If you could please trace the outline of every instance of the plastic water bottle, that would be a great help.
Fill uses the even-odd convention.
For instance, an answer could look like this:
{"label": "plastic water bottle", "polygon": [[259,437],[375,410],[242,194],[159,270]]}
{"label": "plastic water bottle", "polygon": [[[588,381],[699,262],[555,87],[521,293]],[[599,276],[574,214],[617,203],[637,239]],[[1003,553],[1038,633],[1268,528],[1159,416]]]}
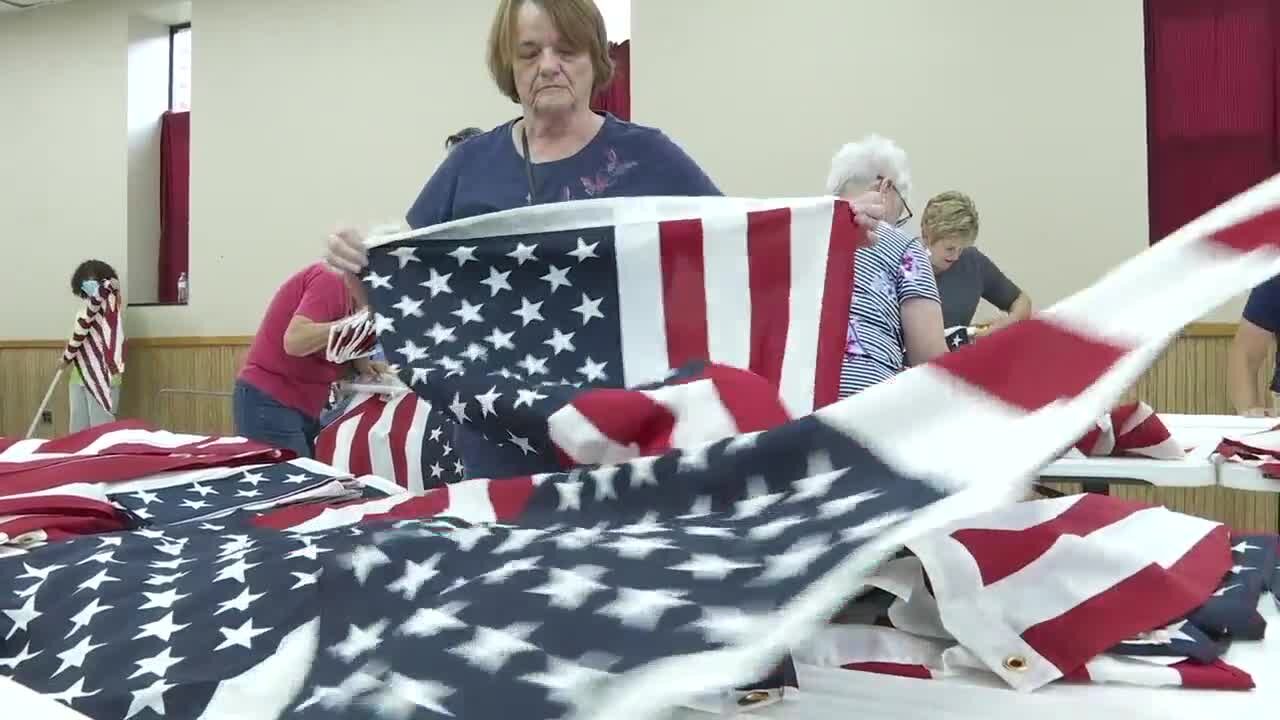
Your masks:
{"label": "plastic water bottle", "polygon": [[188,301],[189,290],[188,285],[188,280],[186,272],[181,272],[177,281],[177,299],[180,304],[186,304]]}

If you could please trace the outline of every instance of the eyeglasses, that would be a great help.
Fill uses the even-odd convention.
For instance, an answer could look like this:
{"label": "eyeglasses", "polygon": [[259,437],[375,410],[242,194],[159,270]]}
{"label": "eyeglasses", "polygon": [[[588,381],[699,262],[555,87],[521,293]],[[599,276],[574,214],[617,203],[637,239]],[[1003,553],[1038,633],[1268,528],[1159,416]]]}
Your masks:
{"label": "eyeglasses", "polygon": [[901,194],[896,185],[892,185],[894,191],[902,205],[902,214],[893,224],[897,227],[902,227],[914,216],[904,196]]}
{"label": "eyeglasses", "polygon": [[878,180],[883,181],[887,181],[903,207],[901,213],[892,223],[895,227],[902,227],[914,216],[906,200],[894,182],[882,176],[878,176]]}

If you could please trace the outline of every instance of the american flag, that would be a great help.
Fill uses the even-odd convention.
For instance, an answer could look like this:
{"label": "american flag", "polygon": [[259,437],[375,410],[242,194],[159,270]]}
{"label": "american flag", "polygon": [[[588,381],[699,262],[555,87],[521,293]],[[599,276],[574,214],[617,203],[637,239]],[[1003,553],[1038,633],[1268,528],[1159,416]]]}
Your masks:
{"label": "american flag", "polygon": [[1135,402],[1121,405],[1100,418],[1092,429],[1073,446],[1069,456],[1108,457],[1140,457],[1171,460],[1186,457],[1186,451],[1173,436],[1163,421],[1150,405],[1144,402]]}
{"label": "american flag", "polygon": [[113,379],[124,372],[124,337],[122,300],[116,280],[105,280],[100,285],[97,294],[87,298],[86,305],[77,316],[75,328],[63,354],[63,363],[74,363],[83,379],[86,390],[107,412],[114,412],[111,388]]}
{"label": "american flag", "polygon": [[374,354],[376,342],[372,320],[367,310],[361,310],[339,321],[330,327],[326,347],[326,358],[337,365],[359,358]]}
{"label": "american flag", "polygon": [[[1273,182],[1164,242],[1053,309],[843,401],[770,428],[597,467],[497,480],[476,479],[411,495],[275,510],[244,529],[189,523],[64,541],[0,560],[0,581],[21,589],[0,607],[3,664],[20,681],[97,718],[171,717],[302,718],[651,718],[680,705],[727,709],[744,698],[733,690],[756,683],[836,614],[897,549],[948,529],[1025,493],[1027,479],[1085,433],[1147,368],[1179,327],[1280,270],[1275,207],[1280,190]],[[615,220],[615,201],[518,210],[425,231],[413,247],[447,245],[453,231],[515,246],[510,229],[573,217],[583,230],[563,234],[571,241]],[[373,305],[382,318],[398,317],[401,296],[419,292],[414,281],[380,268],[398,247],[373,252],[374,271],[388,283]],[[1064,673],[1052,658],[1027,653],[1021,666],[1034,682]],[[1089,640],[1102,649],[1133,639],[1133,628],[1119,627],[1109,639],[1098,629]],[[968,626],[947,628],[960,641],[986,652]],[[1010,642],[1028,642],[1006,623],[993,630]],[[1085,610],[1108,587],[1075,599]],[[401,367],[410,380],[425,356]],[[648,214],[663,200],[634,205]],[[467,417],[485,415],[475,400]],[[1221,532],[1201,524],[1204,538]]]}
{"label": "american flag", "polygon": [[[134,528],[153,520],[173,524],[227,515],[240,510],[266,510],[286,504],[311,500],[361,497],[339,482],[350,475],[334,475],[329,467],[304,459],[288,461],[292,454],[243,439],[179,434],[156,430],[136,421],[115,421],[54,440],[0,438],[0,546],[59,540],[74,536]],[[240,478],[253,487],[240,486],[235,493],[223,498],[199,483]],[[269,478],[277,482],[258,487]]]}
{"label": "american flag", "polygon": [[[790,203],[719,198],[657,198],[563,203],[442,225],[430,235],[397,241],[390,235],[373,255],[367,276],[379,341],[399,363],[406,384],[432,392],[434,379],[476,376],[472,395],[442,390],[430,399],[459,418],[484,416],[500,407],[474,397],[513,380],[539,385],[630,387],[662,380],[671,369],[706,360],[752,371],[777,387],[791,413],[801,414],[836,400],[852,278],[853,251],[861,236],[846,202],[823,198]],[[501,402],[503,412],[540,402],[511,388]],[[485,374],[498,379],[480,389]]]}
{"label": "american flag", "polygon": [[1227,646],[1233,641],[1260,640],[1266,624],[1257,609],[1275,566],[1276,536],[1233,535],[1221,524],[1105,496],[1081,495],[1018,504],[975,517],[907,543],[912,554],[889,563],[869,581],[877,590],[842,611],[842,621],[828,627],[797,653],[798,662],[921,678],[997,675],[1013,687],[1031,691],[1053,680],[1236,690],[1254,687],[1249,674],[1221,659]]}
{"label": "american flag", "polygon": [[460,458],[452,446],[453,423],[426,400],[406,388],[402,391],[382,393],[359,392],[352,397],[345,412],[322,429],[316,439],[316,458],[322,462],[358,475],[372,474],[391,480],[412,493],[421,493],[424,489],[461,480],[464,473]]}
{"label": "american flag", "polygon": [[292,458],[291,452],[237,437],[221,437],[173,433],[154,429],[139,421],[116,421],[59,438],[22,440],[0,437],[0,486],[5,494],[39,492],[78,482],[115,483],[145,475],[170,471],[276,462]]}
{"label": "american flag", "polygon": [[1215,453],[1226,461],[1256,467],[1263,476],[1275,479],[1280,478],[1280,427],[1267,431],[1247,434],[1236,437],[1224,438],[1215,449]]}

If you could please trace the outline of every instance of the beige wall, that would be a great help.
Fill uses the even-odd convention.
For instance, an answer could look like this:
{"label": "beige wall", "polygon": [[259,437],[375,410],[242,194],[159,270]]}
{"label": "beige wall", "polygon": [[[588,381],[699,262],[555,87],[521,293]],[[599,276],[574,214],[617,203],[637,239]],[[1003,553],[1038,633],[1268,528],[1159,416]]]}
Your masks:
{"label": "beige wall", "polygon": [[110,263],[127,276],[127,195],[125,18],[105,2],[66,3],[0,20],[0,162],[0,276],[1,338],[44,338],[67,336],[78,302],[70,293],[68,281],[75,264],[91,254]]}
{"label": "beige wall", "polygon": [[191,212],[191,307],[148,316],[146,332],[175,335],[226,335],[253,332],[272,291],[293,271],[320,256],[325,235],[340,224],[366,225],[400,220],[443,154],[443,138],[465,125],[495,125],[515,113],[514,107],[494,90],[483,65],[484,41],[493,3],[449,0],[272,0],[205,0],[194,8]]}
{"label": "beige wall", "polygon": [[169,108],[169,27],[148,17],[136,16],[128,17],[127,74],[127,154],[128,158],[127,217],[128,298],[132,302],[156,302],[159,298],[157,282],[160,232],[160,176],[157,170],[161,162],[160,118]]}
{"label": "beige wall", "polygon": [[665,128],[690,150],[729,194],[784,195],[822,193],[831,155],[843,143],[873,131],[895,138],[910,155],[915,187],[910,203],[918,215],[932,193],[958,188],[973,195],[983,218],[980,245],[1041,304],[1060,299],[1146,246],[1145,99],[1142,0],[1026,0],[850,2],[846,0],[810,0],[793,4],[736,0],[644,0],[634,4],[634,112],[643,120]]}
{"label": "beige wall", "polygon": [[[952,187],[974,195],[984,216],[981,244],[1041,305],[1059,299],[1146,246],[1146,202],[1142,13],[1140,0],[986,0],[982,2],[801,0],[793,5],[755,0],[636,0],[633,9],[633,111],[638,121],[664,128],[703,164],[726,192],[743,195],[820,194],[830,155],[843,142],[874,130],[896,137],[912,155],[917,213],[931,194]],[[195,0],[190,307],[132,309],[128,329],[134,337],[251,334],[272,291],[293,270],[318,256],[325,233],[339,225],[397,221],[442,156],[441,139],[463,125],[493,126],[515,112],[493,89],[483,66],[484,39],[493,3],[450,0]],[[128,257],[130,227],[127,124],[128,17],[140,4],[123,0],[79,0],[0,20],[0,162],[14,171],[0,173],[0,235],[11,253],[30,255],[12,281],[0,284],[0,304],[30,308],[0,323],[0,338],[61,337],[75,304],[62,287],[73,262],[93,253],[139,274],[142,260]]]}

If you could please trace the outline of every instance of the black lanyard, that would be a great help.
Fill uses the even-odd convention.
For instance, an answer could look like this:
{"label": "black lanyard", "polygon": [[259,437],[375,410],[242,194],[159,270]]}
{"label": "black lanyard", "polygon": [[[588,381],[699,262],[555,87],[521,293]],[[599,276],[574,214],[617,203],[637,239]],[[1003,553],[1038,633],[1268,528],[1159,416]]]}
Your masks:
{"label": "black lanyard", "polygon": [[536,203],[537,194],[531,159],[529,146],[526,129],[522,126],[521,132],[522,146],[527,179],[529,189],[528,204],[531,205]]}

